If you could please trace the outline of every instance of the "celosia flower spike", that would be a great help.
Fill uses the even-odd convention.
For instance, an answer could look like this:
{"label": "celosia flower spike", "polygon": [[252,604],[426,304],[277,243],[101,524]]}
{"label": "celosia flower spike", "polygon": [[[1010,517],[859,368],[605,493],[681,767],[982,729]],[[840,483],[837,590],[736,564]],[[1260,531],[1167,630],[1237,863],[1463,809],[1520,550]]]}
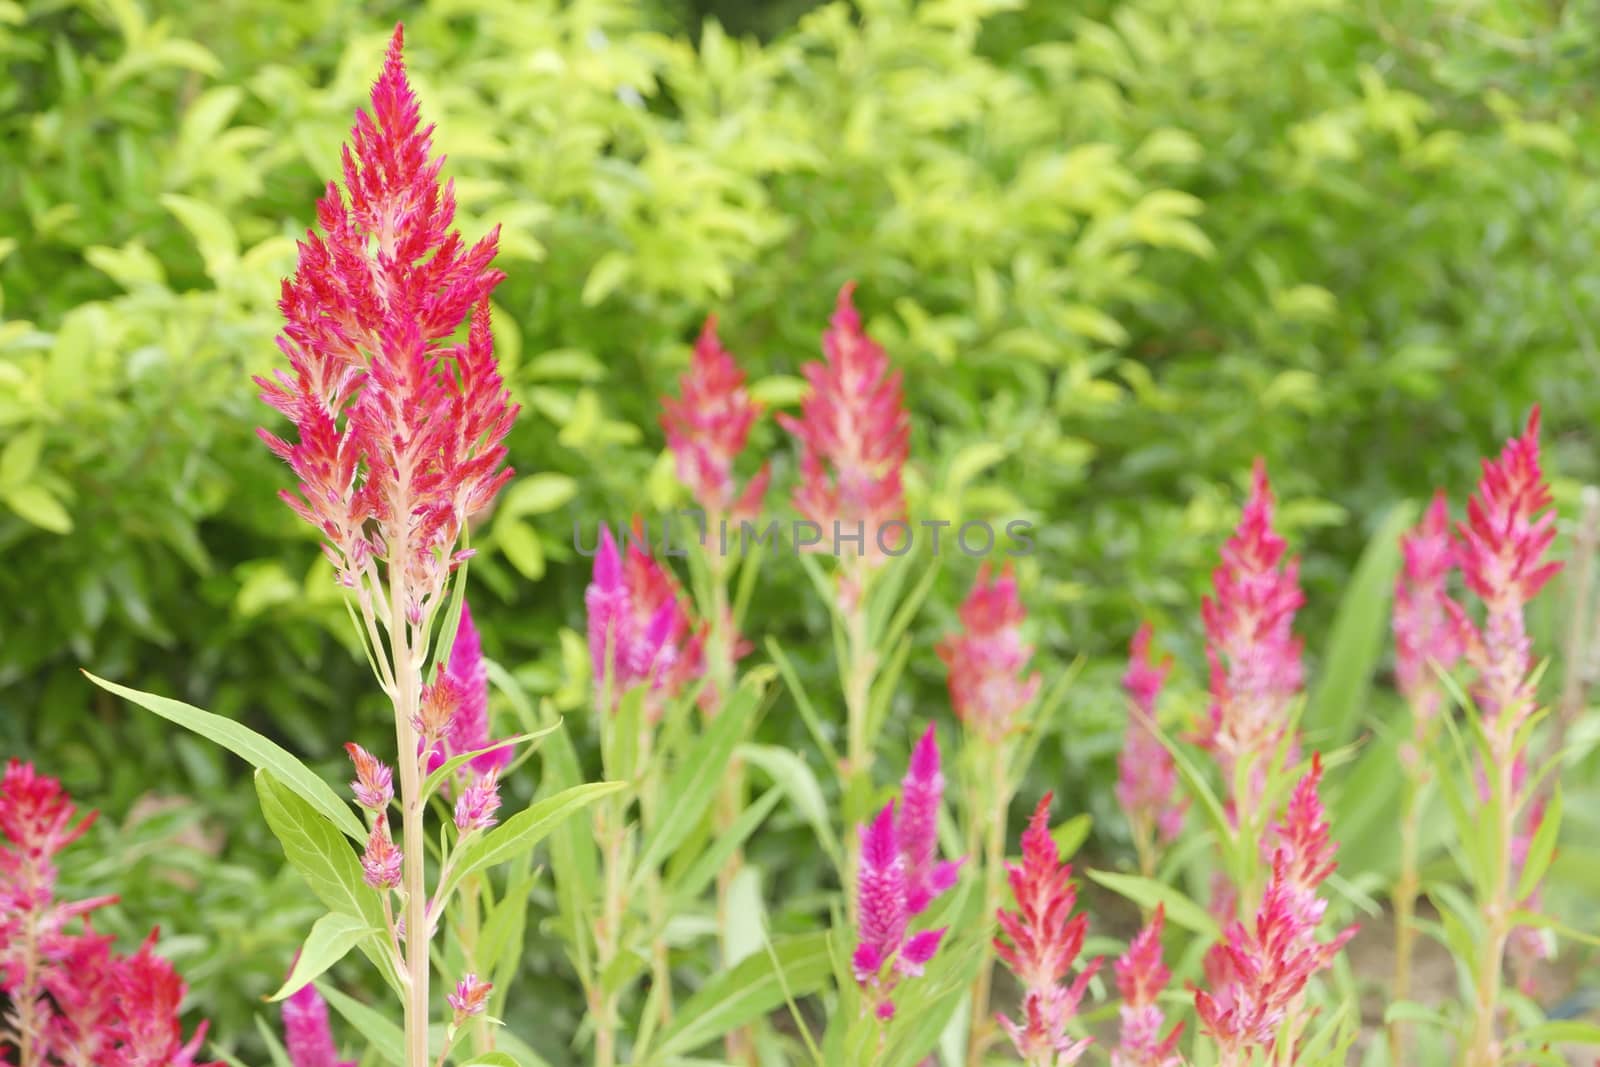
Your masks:
{"label": "celosia flower spike", "polygon": [[[892,370],[883,348],[865,333],[853,301],[854,283],[847,283],[840,291],[831,324],[822,341],[824,361],[807,363],[802,370],[811,387],[798,418],[779,414],[778,421],[801,444],[801,482],[794,494],[795,510],[827,534],[838,527],[863,534],[858,558],[870,566],[881,560],[880,534],[892,549],[901,543],[896,532],[885,525],[903,521],[905,510],[902,471],[909,454],[910,419],[904,403],[900,373]],[[848,607],[860,590],[846,589],[844,598]]]}
{"label": "celosia flower spike", "polygon": [[996,576],[987,562],[981,566],[973,586],[959,613],[963,631],[943,638],[936,649],[948,672],[948,685],[953,709],[962,723],[992,744],[1021,728],[1021,716],[1038,692],[1041,680],[1037,672],[1026,673],[1034,649],[1022,639],[1021,628],[1027,617],[1009,561]]}
{"label": "celosia flower spike", "polygon": [[861,855],[857,889],[858,918],[857,945],[851,960],[855,978],[867,993],[870,1009],[882,1022],[893,1018],[895,1007],[892,994],[901,977],[918,977],[936,952],[946,929],[942,928],[907,935],[912,914],[906,860],[891,801],[868,826],[860,827]]}
{"label": "celosia flower spike", "polygon": [[1077,898],[1069,864],[1062,863],[1048,824],[1051,795],[1047,793],[1040,801],[1022,838],[1022,864],[1007,864],[1008,879],[1017,907],[1014,912],[1001,909],[997,915],[1003,936],[994,940],[997,955],[1023,986],[1023,1020],[1018,1023],[1003,1015],[998,1018],[1019,1054],[1030,1067],[1065,1067],[1076,1062],[1092,1043],[1090,1038],[1075,1038],[1068,1029],[1089,982],[1100,966],[1100,959],[1091,960],[1070,984],[1065,983],[1081,950],[1087,926],[1086,916],[1071,914]]}
{"label": "celosia flower spike", "polygon": [[314,985],[308,984],[286,999],[282,1011],[285,1047],[292,1067],[355,1067],[355,1061],[339,1060],[330,1025],[327,1004]]}
{"label": "celosia flower spike", "polygon": [[585,593],[589,643],[597,703],[609,692],[612,711],[625,693],[642,684],[650,690],[646,706],[652,718],[660,715],[662,699],[677,695],[703,667],[703,658],[684,595],[671,575],[643,548],[643,532],[637,528],[623,557],[609,529],[602,524],[592,580]]}
{"label": "celosia flower spike", "polygon": [[921,914],[934,898],[955,884],[960,865],[959,861],[939,861],[938,856],[937,822],[945,784],[935,729],[931,724],[912,751],[907,773],[902,781],[902,809],[897,825],[898,846],[905,859],[908,891],[907,905],[910,915]]}
{"label": "celosia flower spike", "polygon": [[454,811],[454,822],[458,831],[462,834],[488,829],[496,823],[495,814],[501,803],[498,788],[498,770],[490,770],[485,774],[471,781],[457,799]]}
{"label": "celosia flower spike", "polygon": [[[419,106],[403,71],[401,30],[396,30],[368,109],[360,112],[342,158],[348,205],[332,182],[317,207],[323,237],[311,231],[301,243],[296,274],[284,283],[280,305],[286,324],[278,343],[291,367],[257,379],[263,400],[293,423],[298,437],[292,443],[264,430],[260,436],[296,472],[299,492],[282,494],[292,508],[325,535],[327,552],[346,586],[362,586],[370,560],[382,558],[405,593],[404,618],[414,625],[429,617],[458,556],[454,549],[467,516],[487,505],[510,476],[503,441],[516,414],[494,360],[487,298],[503,276],[489,266],[496,252],[497,230],[468,248],[452,226],[455,209],[453,186],[439,183],[440,158],[430,158],[432,127],[420,127]],[[468,314],[472,317],[465,343],[448,343]]]}
{"label": "celosia flower spike", "polygon": [[492,988],[492,984],[482,980],[474,973],[467,973],[457,984],[454,991],[447,996],[447,1000],[454,1012],[454,1024],[459,1027],[466,1019],[483,1013],[487,1005],[487,1000]]}
{"label": "celosia flower spike", "polygon": [[357,778],[350,785],[359,805],[374,813],[385,811],[393,799],[393,778],[391,769],[371,753],[355,743],[347,743],[345,747],[356,769]]}
{"label": "celosia flower spike", "polygon": [[510,744],[491,748],[488,705],[489,690],[487,666],[482,651],[481,640],[468,602],[464,600],[456,635],[440,676],[440,683],[449,689],[452,711],[440,734],[441,744],[433,749],[428,768],[430,773],[449,759],[471,752],[480,752],[456,772],[459,778],[468,779],[504,769],[510,762],[513,754]]}
{"label": "celosia flower spike", "polygon": [[1457,549],[1450,536],[1448,506],[1442,489],[1436,493],[1422,520],[1401,538],[1403,568],[1395,583],[1393,617],[1397,684],[1411,708],[1419,737],[1426,731],[1438,709],[1441,693],[1433,671],[1452,669],[1461,656],[1463,645],[1459,628],[1452,621],[1452,602],[1446,586],[1457,559]]}
{"label": "celosia flower spike", "polygon": [[736,491],[733,475],[734,462],[743,451],[760,409],[746,390],[744,373],[717,336],[715,316],[708,317],[695,345],[689,371],[679,378],[680,398],[663,397],[660,420],[674,457],[679,478],[711,517],[753,518],[758,512],[770,478],[770,465],[765,463],[741,493]]}
{"label": "celosia flower spike", "polygon": [[380,812],[373,825],[361,862],[365,882],[374,889],[383,890],[396,888],[401,882],[403,859],[402,851],[394,845],[388,830],[387,816]]}
{"label": "celosia flower spike", "polygon": [[1165,1020],[1157,999],[1171,977],[1162,957],[1161,935],[1164,924],[1164,906],[1158,905],[1150,921],[1131,942],[1127,951],[1115,963],[1116,984],[1123,1001],[1120,1010],[1121,1027],[1119,1044],[1111,1053],[1112,1067],[1175,1067],[1181,1060],[1174,1052],[1183,1028],[1181,1020],[1164,1038],[1160,1033]]}
{"label": "celosia flower spike", "polygon": [[1174,839],[1181,828],[1187,802],[1177,795],[1178,780],[1174,758],[1156,734],[1156,713],[1159,696],[1171,667],[1171,657],[1155,660],[1151,653],[1152,628],[1146,622],[1135,632],[1123,684],[1131,705],[1118,765],[1117,799],[1133,825],[1136,836],[1142,840],[1158,837],[1165,842]]}

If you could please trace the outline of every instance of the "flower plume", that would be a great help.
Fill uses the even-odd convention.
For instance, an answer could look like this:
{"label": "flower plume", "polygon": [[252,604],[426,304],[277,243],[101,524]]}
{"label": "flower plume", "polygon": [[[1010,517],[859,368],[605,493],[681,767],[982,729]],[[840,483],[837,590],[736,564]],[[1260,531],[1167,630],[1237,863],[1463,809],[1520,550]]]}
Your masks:
{"label": "flower plume", "polygon": [[679,378],[680,396],[662,398],[661,423],[674,458],[679,478],[709,515],[752,519],[758,511],[770,478],[770,466],[765,463],[740,493],[735,486],[733,468],[761,411],[745,387],[745,376],[732,355],[723,346],[716,330],[716,318],[708,317],[694,347],[689,371]]}
{"label": "flower plume", "polygon": [[1177,794],[1178,779],[1174,759],[1155,733],[1157,702],[1172,664],[1169,656],[1156,661],[1151,652],[1152,630],[1147,622],[1135,632],[1123,684],[1131,706],[1118,765],[1117,800],[1129,817],[1137,839],[1146,842],[1155,840],[1172,841],[1181,827],[1186,804]]}
{"label": "flower plume", "polygon": [[1124,954],[1115,963],[1116,984],[1123,1001],[1119,1010],[1121,1022],[1119,1045],[1111,1052],[1112,1067],[1175,1067],[1181,1060],[1175,1053],[1176,1043],[1183,1029],[1183,1022],[1176,1024],[1164,1038],[1159,1034],[1166,1019],[1156,1000],[1171,977],[1162,957],[1161,936],[1164,924],[1164,906],[1158,905],[1149,922],[1135,937]]}
{"label": "flower plume", "polygon": [[593,576],[585,594],[588,640],[598,704],[608,693],[613,711],[623,695],[636,686],[647,686],[647,706],[653,718],[659,714],[661,700],[677,695],[703,667],[701,634],[694,630],[687,599],[668,570],[650,556],[640,527],[627,540],[626,556],[620,551],[608,527],[602,525],[593,567]]}
{"label": "flower plume", "polygon": [[1011,566],[1008,562],[996,576],[987,562],[980,569],[970,593],[959,610],[962,632],[945,637],[936,648],[948,671],[948,683],[952,707],[965,726],[994,743],[1020,728],[1020,717],[1037,693],[1040,683],[1038,672],[1026,673],[1034,649],[1022,639],[1021,629],[1026,617]]}

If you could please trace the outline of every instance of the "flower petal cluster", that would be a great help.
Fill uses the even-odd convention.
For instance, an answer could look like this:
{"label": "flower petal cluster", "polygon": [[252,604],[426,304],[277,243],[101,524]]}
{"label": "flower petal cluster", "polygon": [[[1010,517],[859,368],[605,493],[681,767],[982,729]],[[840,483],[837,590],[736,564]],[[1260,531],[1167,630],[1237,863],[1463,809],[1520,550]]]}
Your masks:
{"label": "flower petal cluster", "polygon": [[679,479],[691,492],[699,504],[710,516],[747,519],[756,517],[771,478],[770,465],[765,463],[741,492],[735,486],[733,468],[760,413],[760,406],[751,399],[745,384],[745,374],[717,336],[715,316],[708,317],[694,347],[689,371],[679,378],[680,397],[663,397],[660,421],[674,458]]}
{"label": "flower petal cluster", "polygon": [[1016,911],[1000,910],[997,916],[1003,935],[993,941],[997,955],[1023,985],[1023,1019],[1019,1022],[1002,1015],[998,1017],[1019,1054],[1030,1067],[1066,1067],[1082,1057],[1092,1039],[1075,1037],[1067,1030],[1090,981],[1102,962],[1098,958],[1088,962],[1071,983],[1066,982],[1081,951],[1088,923],[1085,915],[1071,915],[1077,899],[1070,864],[1062,863],[1048,824],[1051,794],[1047,793],[1039,802],[1022,837],[1022,863],[1006,865],[1009,883],[1016,905]]}
{"label": "flower petal cluster", "polygon": [[1119,1044],[1111,1053],[1112,1067],[1176,1067],[1181,1058],[1174,1052],[1184,1024],[1179,1021],[1163,1038],[1160,1032],[1166,1020],[1157,1000],[1171,976],[1163,961],[1161,938],[1164,922],[1164,906],[1158,905],[1149,922],[1140,931],[1114,965],[1117,987],[1124,1001],[1119,1010],[1121,1023]]}
{"label": "flower petal cluster", "polygon": [[447,1001],[453,1010],[455,1025],[460,1026],[466,1019],[483,1013],[487,1005],[488,997],[492,990],[492,984],[479,978],[476,974],[468,972],[459,980],[453,992],[447,995]]}
{"label": "flower petal cluster", "polygon": [[910,422],[904,401],[900,372],[892,371],[884,349],[865,332],[853,301],[854,283],[847,283],[840,291],[830,325],[822,340],[824,360],[808,362],[802,370],[811,387],[798,418],[780,414],[777,421],[801,443],[800,482],[793,499],[797,512],[826,532],[835,525],[864,533],[860,558],[870,567],[882,558],[878,542],[881,534],[892,548],[903,542],[885,525],[904,521],[905,507],[902,472],[909,453]]}
{"label": "flower petal cluster", "polygon": [[[487,506],[510,476],[503,441],[516,414],[495,362],[488,296],[504,275],[489,266],[496,253],[498,230],[469,247],[454,228],[454,186],[439,181],[442,157],[431,157],[432,126],[421,127],[418,103],[404,72],[401,30],[397,28],[367,110],[360,111],[343,157],[344,194],[331,182],[317,207],[322,236],[310,231],[300,245],[296,274],[284,284],[279,305],[286,323],[278,342],[290,366],[256,380],[263,400],[294,424],[292,442],[262,429],[263,440],[293,468],[299,491],[281,494],[295,512],[320,530],[342,583],[358,587],[374,559],[386,562],[390,581],[405,591],[401,609],[412,624],[428,618],[458,557],[454,549],[467,516]],[[468,315],[471,323],[464,343],[451,340]]]}
{"label": "flower petal cluster", "polygon": [[891,996],[901,977],[919,977],[941,942],[945,928],[910,933],[910,920],[955,883],[961,861],[938,860],[937,817],[945,785],[935,731],[931,725],[915,747],[902,786],[901,812],[897,819],[893,800],[867,825],[859,828],[861,855],[857,889],[858,916],[857,945],[852,958],[855,977],[868,994],[875,1014],[883,1021],[893,1017],[895,1006]]}
{"label": "flower petal cluster", "polygon": [[75,804],[56,779],[38,774],[31,765],[12,759],[0,780],[0,992],[11,1004],[0,1020],[0,1040],[32,1049],[38,1062],[116,1064],[128,1067],[199,1067],[196,1057],[208,1026],[202,1022],[185,1042],[178,1013],[187,987],[170,963],[154,953],[154,932],[131,957],[114,952],[112,937],[94,934],[87,915],[115,900],[111,896],[72,902],[57,902],[55,857],[84,834],[94,816],[79,818]]}
{"label": "flower petal cluster", "polygon": [[1550,488],[1542,472],[1538,437],[1539,409],[1531,411],[1524,434],[1507,442],[1497,459],[1484,459],[1478,490],[1469,498],[1467,522],[1458,525],[1460,566],[1467,585],[1485,604],[1485,620],[1481,629],[1452,601],[1448,606],[1465,649],[1465,657],[1478,674],[1475,695],[1484,717],[1494,720],[1504,711],[1511,716],[1504,729],[1509,736],[1533,709],[1534,695],[1528,680],[1532,665],[1531,643],[1526,624],[1525,607],[1561,568],[1561,563],[1544,559],[1556,533]]}
{"label": "flower petal cluster", "polygon": [[971,591],[959,610],[962,632],[943,638],[936,649],[947,670],[951,703],[960,721],[993,744],[1021,728],[1021,715],[1037,694],[1041,682],[1038,673],[1026,673],[1034,648],[1023,640],[1021,629],[1026,617],[1011,564],[1006,563],[997,576],[987,562],[980,569]]}
{"label": "flower petal cluster", "polygon": [[1322,772],[1320,758],[1314,756],[1310,770],[1296,786],[1282,821],[1271,829],[1276,845],[1270,879],[1251,926],[1235,921],[1226,928],[1223,941],[1212,947],[1204,961],[1206,985],[1194,994],[1202,1030],[1219,1044],[1223,1063],[1240,1063],[1252,1048],[1274,1050],[1281,1024],[1295,1012],[1310,978],[1327,967],[1357,930],[1352,925],[1327,942],[1318,941],[1315,931],[1327,908],[1317,891],[1334,868],[1334,846],[1328,834],[1328,823],[1317,792]]}
{"label": "flower petal cluster", "polygon": [[1448,507],[1443,490],[1438,491],[1421,521],[1401,538],[1403,567],[1395,582],[1393,616],[1397,681],[1421,732],[1436,715],[1441,697],[1434,670],[1453,668],[1463,653],[1460,629],[1453,623],[1448,581],[1457,561],[1457,548],[1450,535]]}
{"label": "flower petal cluster", "polygon": [[637,685],[647,686],[651,698],[647,705],[653,717],[659,713],[661,700],[678,694],[704,664],[699,645],[703,634],[694,630],[687,600],[668,571],[650,556],[639,533],[629,539],[625,558],[608,529],[602,525],[592,580],[585,593],[589,645],[598,704],[609,694],[611,711],[617,707],[622,696]]}
{"label": "flower petal cluster", "polygon": [[1181,830],[1186,804],[1178,794],[1178,779],[1174,758],[1156,735],[1157,704],[1172,662],[1170,656],[1156,661],[1151,652],[1152,629],[1147,622],[1137,630],[1132,641],[1128,666],[1122,681],[1130,702],[1130,712],[1118,764],[1117,798],[1138,835],[1170,842]]}
{"label": "flower petal cluster", "polygon": [[282,1015],[285,1047],[292,1067],[355,1067],[355,1061],[339,1059],[329,1020],[328,1008],[323,998],[314,985],[307,984],[283,1002]]}
{"label": "flower petal cluster", "polygon": [[480,635],[473,618],[469,602],[463,600],[461,615],[451,650],[433,687],[442,708],[444,721],[436,726],[438,742],[430,751],[427,770],[430,774],[450,758],[473,752],[480,752],[457,770],[456,779],[470,783],[474,778],[503,770],[511,761],[514,752],[509,744],[491,748],[488,705],[489,691],[487,666],[483,655]]}

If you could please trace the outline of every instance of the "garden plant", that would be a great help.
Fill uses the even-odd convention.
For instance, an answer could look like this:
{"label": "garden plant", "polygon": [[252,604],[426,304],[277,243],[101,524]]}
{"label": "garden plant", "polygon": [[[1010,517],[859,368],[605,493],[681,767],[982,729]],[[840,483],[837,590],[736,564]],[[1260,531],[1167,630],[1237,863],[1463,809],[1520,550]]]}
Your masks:
{"label": "garden plant", "polygon": [[[79,669],[33,693],[97,703],[111,735],[146,739],[119,776],[174,752],[192,795],[96,820],[120,795],[73,771],[97,746],[19,745],[0,779],[0,1062],[14,1066],[531,1067],[560,1064],[1118,1067],[1593,1063],[1600,1050],[1593,996],[1593,769],[1600,493],[1553,475],[1545,411],[1577,426],[1564,382],[1487,414],[1461,411],[1439,453],[1482,455],[1476,472],[1441,459],[1426,507],[1352,465],[1349,507],[1277,492],[1308,477],[1248,440],[1266,428],[1164,393],[1112,310],[1152,298],[1180,255],[1219,271],[1196,196],[1158,184],[1203,156],[1195,136],[1159,119],[1127,160],[1093,141],[1041,157],[1023,145],[1057,79],[1088,100],[1117,83],[1151,115],[1176,106],[1154,55],[1192,42],[1163,2],[1075,16],[1072,55],[1049,42],[1053,13],[1024,3],[876,0],[808,14],[787,43],[732,42],[708,21],[696,49],[617,16],[632,4],[499,5],[463,38],[451,3],[387,32],[382,56],[351,52],[336,76],[365,93],[337,151],[316,126],[304,150],[338,176],[297,209],[293,240],[180,191],[160,196],[196,244],[213,288],[180,291],[140,236],[83,253],[128,293],[42,329],[0,321],[0,384],[31,401],[0,399],[0,496],[25,536],[76,537],[69,463],[118,485],[86,426],[69,450],[57,412],[112,401],[73,397],[111,313],[146,355],[184,337],[196,376],[233,370],[262,403],[177,412],[204,440],[148,445],[186,507],[152,509],[94,569],[36,575],[50,593],[6,617],[0,681],[52,658],[27,623],[69,617]],[[199,687],[139,663],[141,642],[189,632],[183,596],[144,596],[176,558],[208,572],[207,499],[249,486],[230,520],[249,535],[300,524],[218,582],[252,666],[275,674],[266,718],[191,704]],[[1319,180],[1306,161],[1350,162],[1341,138],[1393,139],[1411,168],[1443,168],[1460,144],[1423,129],[1432,112],[1367,66],[1360,100],[1293,126],[1299,163],[1253,158],[1243,183]],[[1279,317],[1248,326],[1216,296],[1217,321],[1267,347],[1305,353],[1338,342],[1329,290],[1280,278],[1266,252],[1254,264]],[[227,187],[225,160],[271,141],[229,123],[243,96],[217,87],[194,98],[186,166]],[[502,124],[555,116],[546,202],[501,197]],[[1088,428],[1132,398],[1170,441],[1117,440],[1086,510],[1056,514],[1050,501],[1097,474]],[[496,123],[481,122],[444,61],[419,78],[411,54],[442,36],[508,85]],[[1170,493],[1193,489],[1180,422],[1232,423],[1187,443],[1220,483],[1130,524],[1114,497],[1151,470]],[[1148,527],[1206,570],[1199,587],[1105,572]],[[132,4],[107,5],[120,32],[196,78],[217,60]],[[1397,341],[1403,366],[1351,371],[1424,397],[1446,353],[1422,331]],[[1360,406],[1305,368],[1275,373],[1264,390],[1300,414]],[[1490,106],[1539,152],[1587,153],[1560,124],[1501,95]],[[525,325],[566,316],[608,341],[614,367],[579,346],[529,352]],[[626,396],[625,342],[648,330],[672,367]],[[1290,544],[1318,525],[1354,528],[1347,573]],[[1218,2],[1197,15],[1270,37],[1289,25],[1257,6]],[[826,223],[865,182],[882,224],[857,236]],[[1113,628],[1091,656],[1062,654],[1065,619]],[[879,176],[859,152],[909,131],[925,133]],[[836,109],[842,163],[808,140],[817,106]],[[573,79],[573,94],[522,86],[510,59]],[[922,269],[941,273],[922,304],[880,294]],[[1403,16],[1373,31],[1403,55],[1422,47]],[[565,269],[585,259],[578,293],[517,279]],[[1223,393],[1254,381],[1248,359],[1217,356]],[[592,198],[593,218],[545,225],[563,197]],[[840,84],[810,85],[796,72],[825,51]],[[926,53],[965,71],[954,91],[912,58]],[[1071,236],[1058,259],[1024,235],[1044,225]],[[746,278],[732,264],[789,254],[795,263]],[[521,55],[485,45],[515,40],[528,19],[540,44]],[[207,466],[239,443],[238,487]],[[293,93],[287,71],[263,69],[256,91]],[[205,353],[262,342],[238,367]],[[1360,191],[1329,185],[1330,220]],[[159,406],[106,427],[159,425]],[[1175,354],[1171,385],[1202,365]],[[49,193],[19,177],[30,210]]]}

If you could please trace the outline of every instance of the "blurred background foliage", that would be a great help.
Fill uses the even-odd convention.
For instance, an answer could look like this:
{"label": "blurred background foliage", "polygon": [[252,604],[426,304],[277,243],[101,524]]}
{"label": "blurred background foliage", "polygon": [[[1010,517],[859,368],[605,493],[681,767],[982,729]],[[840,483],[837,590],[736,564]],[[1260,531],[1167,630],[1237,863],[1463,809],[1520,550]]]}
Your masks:
{"label": "blurred background foliage", "polygon": [[[1113,863],[1126,844],[1109,788],[1121,727],[1120,656],[1137,621],[1152,618],[1191,695],[1204,683],[1197,606],[1253,456],[1268,459],[1310,595],[1302,624],[1317,674],[1337,607],[1363,547],[1394,505],[1445,484],[1463,501],[1477,461],[1542,401],[1564,513],[1596,469],[1600,214],[1600,18],[1590,5],[1528,0],[1084,0],[858,0],[438,0],[425,4],[282,1],[0,0],[0,604],[0,749],[34,758],[107,816],[101,840],[126,850],[128,930],[159,920],[223,1036],[246,1036],[254,998],[274,985],[310,914],[279,870],[240,766],[84,685],[79,667],[251,721],[340,776],[339,743],[383,733],[383,716],[313,538],[274,497],[288,477],[253,434],[266,417],[248,378],[275,364],[276,291],[395,21],[406,20],[409,64],[458,190],[467,235],[504,225],[496,334],[522,416],[510,445],[519,480],[474,532],[473,601],[492,653],[524,687],[579,710],[573,670],[587,564],[572,551],[574,519],[615,521],[681,504],[655,419],[708,312],[774,409],[794,405],[839,284],[855,278],[870,328],[905,372],[914,425],[911,494],[915,516],[1032,520],[1039,548],[1020,568],[1047,676],[1088,657],[1023,802],[1049,786],[1096,817],[1094,846]],[[749,630],[779,637],[827,692],[826,619],[796,562],[769,559]],[[949,717],[932,640],[947,629],[976,564],[947,554],[886,746],[900,746],[912,721]],[[762,847],[789,866],[808,853],[804,830],[780,822]],[[787,482],[793,451],[769,423],[754,438]],[[806,745],[782,701],[763,726],[769,741]],[[1397,709],[1380,678],[1371,699],[1355,680],[1360,713],[1381,721]],[[579,1010],[565,979],[549,987],[550,1012]],[[565,961],[533,950],[529,968],[554,982]],[[1571,892],[1600,892],[1579,848]],[[1574,838],[1600,820],[1569,800]]]}

